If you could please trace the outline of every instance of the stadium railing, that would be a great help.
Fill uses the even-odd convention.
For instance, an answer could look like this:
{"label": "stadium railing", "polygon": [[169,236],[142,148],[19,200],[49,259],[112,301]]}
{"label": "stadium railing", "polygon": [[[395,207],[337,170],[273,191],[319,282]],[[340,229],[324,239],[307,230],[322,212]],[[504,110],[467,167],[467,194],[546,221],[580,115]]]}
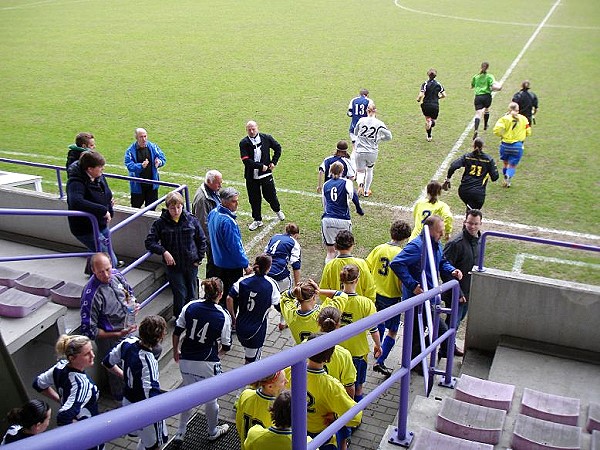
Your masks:
{"label": "stadium railing", "polygon": [[[313,450],[328,441],[330,437],[360,411],[398,382],[400,383],[398,425],[394,434],[388,440],[408,448],[415,434],[407,430],[411,370],[429,357],[430,365],[426,366],[425,389],[429,394],[435,375],[442,375],[441,385],[451,387],[456,381],[452,376],[453,360],[457,322],[459,287],[457,280],[452,280],[359,321],[251,364],[243,366],[209,379],[136,403],[110,411],[74,424],[49,431],[26,439],[29,450],[52,450],[85,449],[119,437],[207,402],[256,381],[286,367],[292,367],[292,448]],[[306,411],[307,375],[307,358],[404,312],[403,348],[400,368],[322,432],[310,443],[306,443],[307,419]],[[414,311],[433,299],[433,326],[431,342],[416,356],[411,358]],[[448,341],[446,370],[442,371],[436,369],[438,347],[444,340]],[[441,313],[450,314],[451,320],[449,330],[438,337],[437,332]],[[447,290],[452,290],[451,308],[441,308],[438,297]],[[433,254],[427,227],[425,227],[426,245],[423,250],[423,258]],[[7,445],[7,450],[18,447],[16,443]],[[422,312],[418,312],[422,328]]]}

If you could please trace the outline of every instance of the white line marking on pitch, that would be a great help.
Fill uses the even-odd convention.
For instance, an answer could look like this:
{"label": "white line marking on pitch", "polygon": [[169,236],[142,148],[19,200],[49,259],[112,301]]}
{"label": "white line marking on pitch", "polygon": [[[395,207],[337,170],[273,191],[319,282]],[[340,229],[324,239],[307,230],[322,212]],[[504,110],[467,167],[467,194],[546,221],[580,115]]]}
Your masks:
{"label": "white line marking on pitch", "polygon": [[[500,80],[501,85],[509,77],[516,66],[518,64],[529,47],[538,35],[548,20],[562,0],[557,0],[535,30],[524,46],[508,68]],[[468,124],[444,160],[431,179],[433,180],[437,180],[444,175],[467,136],[474,127],[473,119],[472,117]],[[417,202],[426,197],[426,186],[422,191],[420,196],[413,204],[413,209]],[[496,92],[493,92],[491,97],[495,97]]]}
{"label": "white line marking on pitch", "polygon": [[[515,26],[534,27],[538,25],[534,23],[526,23],[505,21],[501,21],[485,19],[469,18],[462,16],[458,16],[448,15],[419,10],[407,7],[401,4],[399,0],[395,0],[394,2],[397,7],[406,11],[421,15],[425,15],[447,19],[451,19],[479,23],[484,23]],[[547,25],[547,27],[552,28],[573,29],[592,30],[596,30],[600,28],[595,26],[560,25]]]}
{"label": "white line marking on pitch", "polygon": [[600,270],[600,264],[588,263],[580,261],[570,260],[557,258],[553,257],[549,257],[526,253],[518,253],[515,258],[515,261],[511,272],[522,273],[523,266],[526,259],[530,259],[535,261],[539,261],[552,263],[559,264],[564,264],[573,266],[591,268],[595,269]]}
{"label": "white line marking on pitch", "polygon": [[[484,222],[504,227],[527,231],[541,232],[592,240],[600,240],[600,235],[596,235],[588,233],[583,233],[566,230],[561,230],[497,220],[486,218]],[[411,213],[414,208],[408,206],[388,204],[386,203],[361,200],[361,204],[368,206],[378,207],[390,210],[399,210],[405,212]],[[0,150],[0,154],[16,156],[24,156],[39,161],[43,158],[50,160],[61,161],[65,158],[53,156],[11,151]],[[174,172],[161,171],[162,174],[170,176],[180,180],[184,179],[198,181],[198,184],[204,181],[204,177]],[[320,194],[298,190],[294,190],[282,188],[277,188],[278,191],[288,193],[305,197],[320,198]],[[228,180],[224,180],[224,184],[235,186],[245,186],[244,182]],[[107,167],[118,169],[124,172],[124,167],[120,165],[107,164]],[[188,185],[190,196],[193,197],[196,187]],[[457,220],[465,219],[463,215],[458,214],[453,217]],[[239,211],[238,215],[249,217],[251,214]],[[266,218],[271,221],[271,216]],[[124,196],[130,195],[127,192]]]}
{"label": "white line marking on pitch", "polygon": [[2,7],[0,7],[0,11],[33,8],[41,6],[56,6],[68,4],[81,3],[91,1],[89,0],[75,0],[59,2],[55,0],[47,0],[45,1],[40,1],[32,3],[21,5]]}

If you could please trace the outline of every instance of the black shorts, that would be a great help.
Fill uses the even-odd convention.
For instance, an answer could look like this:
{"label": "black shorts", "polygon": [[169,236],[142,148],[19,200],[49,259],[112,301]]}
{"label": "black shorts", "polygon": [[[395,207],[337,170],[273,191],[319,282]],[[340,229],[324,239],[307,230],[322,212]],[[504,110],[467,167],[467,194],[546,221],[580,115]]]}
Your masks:
{"label": "black shorts", "polygon": [[474,101],[475,110],[478,110],[491,107],[492,101],[492,95],[490,94],[482,94],[480,95],[476,95]]}
{"label": "black shorts", "polygon": [[439,110],[439,106],[438,104],[426,103],[422,103],[421,106],[422,112],[424,116],[429,117],[435,120],[436,119],[438,118]]}

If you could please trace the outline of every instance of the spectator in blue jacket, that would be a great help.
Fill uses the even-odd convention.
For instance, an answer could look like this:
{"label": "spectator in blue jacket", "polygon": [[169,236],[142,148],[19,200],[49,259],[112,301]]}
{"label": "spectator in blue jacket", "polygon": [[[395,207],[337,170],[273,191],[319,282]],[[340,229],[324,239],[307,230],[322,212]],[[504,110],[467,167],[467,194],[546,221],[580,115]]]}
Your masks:
{"label": "spectator in blue jacket", "polygon": [[206,238],[197,218],[189,212],[183,210],[184,199],[178,192],[170,192],[166,198],[167,209],[163,209],[161,217],[154,222],[145,241],[146,249],[156,254],[161,255],[166,266],[167,275],[173,294],[174,307],[173,312],[174,318],[178,317],[184,305],[190,301],[198,298],[198,268],[205,254],[206,246]]}
{"label": "spectator in blue jacket", "polygon": [[[217,277],[221,279],[224,285],[223,292],[228,293],[232,285],[245,273],[249,275],[252,271],[243,246],[239,227],[236,221],[236,213],[239,202],[239,192],[233,188],[225,188],[219,192],[221,204],[208,213],[208,225],[209,235]],[[237,305],[234,305],[235,310],[237,314]]]}
{"label": "spectator in blue jacket", "polygon": [[[166,165],[166,157],[160,148],[155,143],[148,141],[146,129],[142,128],[136,128],[135,133],[135,137],[136,141],[126,150],[124,158],[124,163],[128,170],[129,176],[139,178],[158,181],[159,177],[158,168]],[[131,206],[135,208],[141,208],[142,205],[147,206],[158,200],[158,193],[159,185],[155,183],[143,183],[130,181],[131,199]]]}
{"label": "spectator in blue jacket", "polygon": [[[390,264],[390,268],[398,277],[402,284],[402,296],[404,300],[420,294],[425,290],[421,283],[421,256],[424,245],[424,230],[419,235],[407,244],[399,254],[395,256]],[[458,280],[462,280],[462,272],[447,261],[443,256],[443,247],[440,241],[444,233],[444,221],[440,216],[432,215],[425,220],[423,226],[428,226],[433,253],[435,269],[438,275],[441,273],[450,275]],[[412,354],[413,359],[420,351],[420,339],[416,313],[413,331]],[[434,286],[429,261],[427,261],[425,271],[428,290]],[[440,350],[441,357],[446,357],[446,340]],[[439,333],[447,330],[444,322],[440,321]],[[420,372],[421,365],[414,368]]]}

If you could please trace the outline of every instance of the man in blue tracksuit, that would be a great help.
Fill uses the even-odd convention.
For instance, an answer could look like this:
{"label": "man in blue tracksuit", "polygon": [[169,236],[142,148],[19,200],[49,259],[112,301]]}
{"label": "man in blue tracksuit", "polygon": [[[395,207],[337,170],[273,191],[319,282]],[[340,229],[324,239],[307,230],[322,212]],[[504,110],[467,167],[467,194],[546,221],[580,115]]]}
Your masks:
{"label": "man in blue tracksuit", "polygon": [[[159,177],[158,168],[166,165],[166,157],[160,148],[154,143],[147,140],[147,131],[143,128],[137,128],[135,131],[135,137],[136,141],[126,150],[124,158],[124,163],[129,173],[129,176],[139,178],[158,181]],[[159,185],[154,183],[130,182],[131,198],[131,206],[139,209],[142,205],[147,206],[158,199],[158,191]]]}

